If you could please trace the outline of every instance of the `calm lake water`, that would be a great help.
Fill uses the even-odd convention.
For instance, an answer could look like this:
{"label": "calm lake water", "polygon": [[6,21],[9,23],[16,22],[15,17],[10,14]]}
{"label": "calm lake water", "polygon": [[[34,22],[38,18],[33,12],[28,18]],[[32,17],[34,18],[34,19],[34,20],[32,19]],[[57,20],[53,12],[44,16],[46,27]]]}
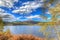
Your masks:
{"label": "calm lake water", "polygon": [[[4,26],[4,31],[8,30],[9,29],[12,35],[13,34],[30,34],[41,37],[44,37],[43,33],[39,31],[41,28],[41,26],[33,25],[35,26],[25,25],[15,25],[13,26]],[[49,37],[55,37],[56,36],[56,32],[55,34],[56,30],[53,29],[55,28],[48,27],[46,31],[43,32],[49,32],[50,30],[51,34],[49,34]]]}
{"label": "calm lake water", "polygon": [[21,25],[17,25],[13,26],[4,26],[4,31],[8,30],[9,29],[12,34],[31,34],[36,36],[40,36],[43,37],[43,33],[41,32],[39,32],[39,31],[41,27],[39,26],[33,26]]}

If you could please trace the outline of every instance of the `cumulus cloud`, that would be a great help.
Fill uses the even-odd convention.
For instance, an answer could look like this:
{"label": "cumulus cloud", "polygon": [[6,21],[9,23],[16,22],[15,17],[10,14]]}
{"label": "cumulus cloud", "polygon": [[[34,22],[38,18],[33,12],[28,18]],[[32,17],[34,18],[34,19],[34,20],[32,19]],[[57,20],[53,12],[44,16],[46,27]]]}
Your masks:
{"label": "cumulus cloud", "polygon": [[35,15],[33,16],[32,14],[31,16],[21,17],[23,16],[18,17],[17,20],[22,21],[28,21],[33,19],[34,18],[40,18],[40,16],[39,15]]}
{"label": "cumulus cloud", "polygon": [[0,7],[0,17],[1,17],[3,21],[7,22],[11,22],[16,20],[16,17],[14,15],[7,13],[2,9]]}
{"label": "cumulus cloud", "polygon": [[[39,15],[34,15],[32,16],[31,16],[26,17],[30,19],[35,18],[41,18],[47,20],[45,18],[47,17],[43,16]],[[47,18],[47,19],[48,19],[49,18]]]}
{"label": "cumulus cloud", "polygon": [[8,7],[9,8],[13,7],[14,3],[14,2],[18,2],[18,0],[0,0],[0,6]]}
{"label": "cumulus cloud", "polygon": [[[43,6],[44,4],[40,3],[45,1],[43,0],[37,0],[39,1],[35,0],[37,1],[30,1],[22,3],[22,6],[18,7],[20,8],[16,7],[17,8],[12,11],[14,13],[18,13],[23,14],[24,13],[28,14],[32,12],[33,11],[34,11],[38,8]],[[21,19],[23,17],[18,17],[17,19],[14,15],[4,12],[6,11],[0,8],[0,17],[2,17],[3,21],[8,22],[10,22],[18,20],[24,21],[25,20],[25,21],[33,18],[41,18],[41,16],[40,15],[28,16],[27,15],[26,19]],[[18,0],[0,0],[0,6],[3,6],[9,8],[14,7],[13,4],[14,6],[14,2],[18,2]],[[48,11],[47,13],[49,14]]]}
{"label": "cumulus cloud", "polygon": [[12,12],[15,13],[21,13],[19,14],[23,13],[21,14],[26,13],[30,13],[36,9],[43,6],[43,4],[35,1],[30,2],[30,1],[26,2],[25,2],[21,5],[25,5],[23,6],[22,6],[18,9],[13,10]]}
{"label": "cumulus cloud", "polygon": [[29,16],[26,18],[30,19],[35,18],[40,18],[40,16],[39,15],[35,15],[33,16]]}
{"label": "cumulus cloud", "polygon": [[14,15],[6,13],[4,13],[2,17],[3,21],[7,22],[11,22],[16,21],[16,19]]}
{"label": "cumulus cloud", "polygon": [[6,11],[0,8],[0,17],[2,17],[4,12]]}
{"label": "cumulus cloud", "polygon": [[42,22],[46,22],[46,18],[45,20],[42,16],[38,15],[33,15],[35,16],[31,16],[25,17],[29,20],[30,20]]}
{"label": "cumulus cloud", "polygon": [[7,22],[11,22],[16,21],[16,17],[13,15],[9,13],[6,13],[5,10],[4,10],[0,8],[0,17],[1,17],[3,21]]}
{"label": "cumulus cloud", "polygon": [[4,10],[0,8],[0,13],[5,12]]}

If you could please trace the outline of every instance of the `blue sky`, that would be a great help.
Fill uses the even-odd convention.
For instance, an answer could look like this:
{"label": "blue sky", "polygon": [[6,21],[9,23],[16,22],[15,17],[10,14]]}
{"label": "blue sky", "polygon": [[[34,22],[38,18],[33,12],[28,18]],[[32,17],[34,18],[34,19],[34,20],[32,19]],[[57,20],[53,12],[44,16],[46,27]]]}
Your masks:
{"label": "blue sky", "polygon": [[[2,5],[0,5],[0,8],[3,9],[5,13],[12,14],[14,17],[17,18],[15,19],[16,21],[26,21],[29,20],[29,17],[32,16],[30,19],[32,19],[33,21],[43,21],[44,22],[44,21],[47,21],[47,20],[43,20],[42,18],[39,18],[40,15],[42,15],[42,16],[46,16],[49,22],[49,19],[48,18],[51,18],[51,14],[49,13],[48,8],[44,9],[43,4],[44,4],[44,1],[41,1],[38,3],[38,1],[37,2],[33,0],[19,0],[16,2],[16,0],[12,0],[12,1],[10,0],[10,2],[7,2],[7,1],[3,3],[6,3],[6,5],[4,5],[2,4]],[[7,5],[8,3],[11,3],[12,7],[10,5]],[[31,4],[31,8],[29,8]],[[28,7],[28,8],[25,8],[25,7]],[[38,17],[36,15],[39,15]],[[36,5],[37,7],[34,6]],[[33,18],[34,15],[35,17]],[[1,2],[3,2],[2,0]],[[18,11],[17,13],[16,11]],[[19,17],[20,19],[18,19]],[[12,2],[13,1],[13,2]],[[7,2],[7,3],[6,3]],[[12,4],[13,4],[13,5]],[[7,6],[6,5],[7,5]],[[22,10],[21,10],[22,9]],[[27,10],[26,9],[27,9]],[[17,20],[16,19],[17,19]]]}

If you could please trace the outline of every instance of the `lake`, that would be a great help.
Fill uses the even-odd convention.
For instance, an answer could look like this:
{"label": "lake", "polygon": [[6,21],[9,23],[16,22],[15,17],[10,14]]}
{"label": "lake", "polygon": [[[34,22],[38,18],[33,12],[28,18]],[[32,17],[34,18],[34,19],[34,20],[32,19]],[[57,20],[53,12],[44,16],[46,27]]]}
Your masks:
{"label": "lake", "polygon": [[[44,34],[42,34],[44,33],[39,31],[41,28],[41,26],[35,25],[32,26],[28,25],[14,25],[10,26],[4,26],[4,30],[2,31],[5,31],[9,29],[12,35],[13,34],[30,34],[41,37],[44,37]],[[54,28],[48,27],[46,31],[43,32],[46,32],[50,32],[49,36],[47,37],[56,37],[57,35],[56,34],[56,30]]]}

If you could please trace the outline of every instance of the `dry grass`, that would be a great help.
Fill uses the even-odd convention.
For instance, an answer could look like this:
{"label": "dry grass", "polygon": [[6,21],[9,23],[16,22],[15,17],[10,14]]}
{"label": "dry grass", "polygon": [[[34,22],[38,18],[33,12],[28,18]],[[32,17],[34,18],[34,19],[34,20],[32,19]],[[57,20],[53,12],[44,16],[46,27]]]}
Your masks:
{"label": "dry grass", "polygon": [[17,35],[5,34],[0,33],[0,40],[46,40],[44,38],[36,37],[36,36],[23,34]]}

